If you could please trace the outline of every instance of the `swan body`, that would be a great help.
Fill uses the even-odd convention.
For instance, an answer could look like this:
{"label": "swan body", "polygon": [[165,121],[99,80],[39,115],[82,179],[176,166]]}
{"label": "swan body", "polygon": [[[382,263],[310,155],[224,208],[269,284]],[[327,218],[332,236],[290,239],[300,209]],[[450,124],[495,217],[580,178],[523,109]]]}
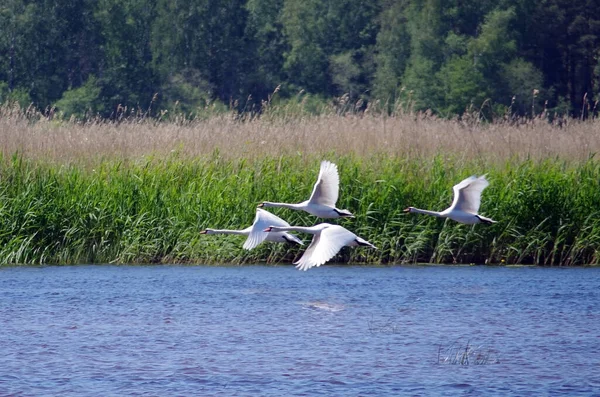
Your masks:
{"label": "swan body", "polygon": [[255,218],[252,226],[246,228],[241,230],[215,229],[206,229],[199,234],[231,234],[248,236],[242,248],[249,250],[253,249],[264,241],[295,243],[300,245],[304,245],[300,239],[294,235],[286,232],[280,232],[264,233],[264,229],[271,225],[275,225],[283,227],[290,226],[287,222],[268,211],[257,208]]}
{"label": "swan body", "polygon": [[482,192],[489,184],[485,175],[477,177],[476,175],[465,179],[453,187],[454,195],[453,201],[450,207],[445,210],[440,212],[434,211],[424,210],[412,207],[408,207],[404,212],[425,214],[445,218],[449,218],[461,223],[467,224],[488,223],[486,224],[496,223],[496,221],[478,214],[481,201],[481,196]]}
{"label": "swan body", "polygon": [[300,203],[284,203],[270,202],[266,201],[260,204],[259,207],[275,207],[286,208],[296,210],[303,210],[315,216],[322,218],[331,218],[354,217],[350,211],[336,208],[339,192],[339,177],[337,165],[328,161],[322,161],[318,178],[313,188],[312,194],[308,200]]}
{"label": "swan body", "polygon": [[305,271],[312,267],[317,267],[325,263],[335,256],[343,246],[365,246],[376,249],[374,245],[365,240],[341,226],[327,223],[322,223],[311,227],[302,227],[298,226],[284,227],[271,226],[265,229],[266,232],[280,232],[293,231],[313,234],[313,238],[311,243],[300,259],[294,263],[298,269]]}

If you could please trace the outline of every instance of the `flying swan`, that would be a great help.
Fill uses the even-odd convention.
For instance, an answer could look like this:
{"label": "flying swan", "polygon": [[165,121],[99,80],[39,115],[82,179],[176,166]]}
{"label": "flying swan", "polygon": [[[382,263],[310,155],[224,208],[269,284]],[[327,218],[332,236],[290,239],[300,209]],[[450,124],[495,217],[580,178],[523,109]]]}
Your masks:
{"label": "flying swan", "polygon": [[412,207],[405,208],[404,212],[426,214],[444,218],[449,218],[461,223],[470,224],[484,223],[489,224],[496,223],[496,221],[478,214],[479,207],[480,207],[482,191],[489,185],[485,175],[479,177],[473,176],[465,179],[453,187],[454,194],[454,198],[451,206],[444,211],[440,212],[419,209]]}
{"label": "flying swan", "polygon": [[273,225],[284,227],[290,226],[286,221],[267,211],[257,208],[255,218],[252,226],[246,228],[241,230],[213,229],[208,228],[200,232],[200,234],[231,234],[248,236],[243,246],[244,249],[249,250],[253,249],[264,241],[282,242],[295,243],[300,245],[304,245],[300,239],[294,235],[286,232],[282,232],[264,233],[264,229],[268,226]]}
{"label": "flying swan", "polygon": [[305,271],[312,267],[317,267],[325,263],[335,256],[343,246],[365,246],[376,249],[374,245],[358,236],[341,226],[327,223],[322,223],[311,227],[302,227],[298,226],[284,227],[270,226],[263,231],[268,232],[279,232],[294,231],[312,234],[314,235],[311,243],[299,260],[294,263],[298,269]]}
{"label": "flying swan", "polygon": [[297,210],[303,210],[315,216],[322,218],[331,218],[354,217],[352,213],[345,209],[339,209],[335,206],[338,199],[339,189],[339,177],[337,165],[328,161],[322,161],[321,164],[318,179],[314,186],[311,196],[307,201],[295,204],[270,202],[266,201],[260,204],[259,207],[280,207]]}

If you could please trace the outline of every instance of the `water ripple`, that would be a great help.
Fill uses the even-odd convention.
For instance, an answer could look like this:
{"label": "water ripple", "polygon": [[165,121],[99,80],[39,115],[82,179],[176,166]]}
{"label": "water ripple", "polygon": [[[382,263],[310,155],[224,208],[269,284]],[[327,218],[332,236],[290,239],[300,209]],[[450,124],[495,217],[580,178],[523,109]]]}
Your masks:
{"label": "water ripple", "polygon": [[265,396],[294,395],[487,395],[591,395],[600,388],[600,377],[596,374],[600,359],[599,329],[600,269],[565,269],[458,267],[323,267],[307,273],[288,267],[79,266],[75,267],[0,268],[0,351],[4,354],[0,376],[0,396],[166,395]]}

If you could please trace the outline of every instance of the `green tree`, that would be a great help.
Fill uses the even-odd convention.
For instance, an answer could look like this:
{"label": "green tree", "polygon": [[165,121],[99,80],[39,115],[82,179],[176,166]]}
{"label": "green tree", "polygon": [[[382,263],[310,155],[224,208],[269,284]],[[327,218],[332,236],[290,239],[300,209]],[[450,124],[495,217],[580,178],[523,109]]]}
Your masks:
{"label": "green tree", "polygon": [[487,14],[484,23],[480,26],[481,33],[468,44],[469,52],[473,57],[473,61],[481,66],[482,71],[487,79],[491,80],[496,78],[504,63],[509,62],[515,54],[517,49],[515,40],[512,34],[511,23],[514,19],[515,13],[513,9],[502,10],[496,9]]}
{"label": "green tree", "polygon": [[243,0],[182,0],[174,2],[169,0],[159,0],[157,8],[157,17],[153,30],[153,50],[155,66],[160,73],[162,81],[173,80],[174,76],[184,70],[196,74],[203,85],[209,85],[213,94],[219,99],[227,103],[243,100],[248,93],[247,82],[250,58],[245,35],[247,15]]}
{"label": "green tree", "polygon": [[567,103],[574,115],[580,115],[584,95],[588,99],[597,95],[598,74],[596,70],[599,60],[597,49],[600,45],[600,9],[594,0],[576,0],[572,1],[558,0],[535,1],[519,0],[507,0],[503,2],[516,9],[516,15],[513,27],[516,33],[518,56],[531,63],[541,71],[551,107],[558,106],[563,108]]}
{"label": "green tree", "polygon": [[10,90],[20,88],[26,90],[32,101],[39,107],[44,107],[61,97],[63,92],[70,87],[83,84],[89,74],[97,69],[100,58],[98,48],[98,37],[92,14],[93,0],[42,0],[34,2],[26,2],[19,0],[9,0],[0,6],[0,50],[7,57],[0,57],[0,79],[8,82]]}
{"label": "green tree", "polygon": [[543,89],[543,77],[541,72],[532,64],[521,58],[515,58],[508,63],[504,64],[500,74],[503,88],[498,90],[504,104],[511,99],[512,111],[522,115],[529,114],[534,116],[542,110],[542,103],[543,93],[540,95]]}
{"label": "green tree", "polygon": [[283,0],[248,0],[246,7],[248,14],[248,21],[245,32],[245,40],[248,45],[247,49],[249,56],[253,61],[249,63],[248,77],[247,84],[251,95],[258,99],[265,99],[275,91],[276,87],[282,84],[286,78],[283,71],[284,54],[288,47],[283,34],[283,28],[280,21],[280,14],[283,7]]}
{"label": "green tree", "polygon": [[413,0],[407,10],[407,29],[410,36],[410,55],[405,72],[402,78],[402,84],[405,88],[404,94],[413,102],[415,109],[420,110],[437,107],[440,102],[435,76],[444,62],[443,39],[448,29],[442,18],[444,14],[444,2],[440,0]]}
{"label": "green tree", "polygon": [[145,0],[98,0],[95,16],[100,26],[103,39],[103,63],[99,79],[102,90],[103,99],[106,109],[115,112],[119,106],[147,110],[157,89],[157,80],[152,65],[152,55],[150,46],[151,28],[154,16],[154,8],[152,2]]}
{"label": "green tree", "polygon": [[440,94],[437,96],[442,99],[438,109],[444,115],[460,114],[472,105],[476,108],[480,108],[485,100],[489,97],[488,85],[482,73],[476,66],[470,55],[466,55],[461,57],[455,57],[443,65],[441,69],[436,75],[436,79],[439,83]]}
{"label": "green tree", "polygon": [[292,0],[285,0],[281,16],[283,31],[290,49],[284,54],[285,60],[283,67],[288,76],[288,81],[296,86],[314,93],[323,93],[328,91],[330,83],[327,73],[328,63],[328,49],[324,47],[327,40],[329,27],[325,18],[327,11],[327,3],[317,0],[298,1]]}
{"label": "green tree", "polygon": [[91,75],[88,80],[84,85],[77,88],[65,91],[61,99],[55,103],[56,108],[67,118],[73,116],[80,118],[92,117],[105,111],[100,97],[101,89],[95,76]]}
{"label": "green tree", "polygon": [[176,73],[169,75],[166,81],[162,81],[161,91],[162,97],[161,106],[161,110],[166,110],[170,113],[166,116],[183,114],[189,117],[197,116],[199,112],[204,110],[212,101],[213,95],[211,87],[200,75],[196,69],[183,69]]}
{"label": "green tree", "polygon": [[378,2],[366,2],[359,0],[345,0],[333,2],[325,2],[318,0],[299,1],[285,0],[281,15],[284,34],[290,48],[285,54],[284,69],[292,86],[308,90],[309,92],[330,95],[340,95],[346,93],[357,95],[369,89],[374,67],[373,55],[378,28],[376,17],[379,12]]}
{"label": "green tree", "polygon": [[0,46],[0,64],[0,79],[7,83],[6,89],[8,93],[16,87],[19,83],[24,83],[26,70],[25,66],[28,60],[27,55],[27,47],[25,27],[28,25],[33,17],[34,11],[33,6],[27,7],[22,0],[8,0],[0,5]]}
{"label": "green tree", "polygon": [[410,37],[407,28],[407,18],[405,14],[408,4],[408,0],[400,0],[398,1],[392,1],[390,5],[385,6],[380,15],[381,26],[377,36],[376,53],[375,59],[376,67],[373,82],[373,96],[378,99],[391,106],[395,104],[401,92],[401,78],[405,71],[410,54]]}

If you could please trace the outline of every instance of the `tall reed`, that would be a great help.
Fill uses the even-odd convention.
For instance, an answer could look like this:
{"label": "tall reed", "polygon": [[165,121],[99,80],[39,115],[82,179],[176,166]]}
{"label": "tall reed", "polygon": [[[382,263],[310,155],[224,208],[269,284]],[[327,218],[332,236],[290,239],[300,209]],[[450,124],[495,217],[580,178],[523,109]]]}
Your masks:
{"label": "tall reed", "polygon": [[64,163],[74,162],[90,164],[105,159],[132,160],[148,155],[167,156],[174,152],[193,157],[210,155],[217,150],[226,159],[260,159],[264,157],[293,156],[297,154],[323,156],[332,153],[365,157],[382,154],[410,159],[449,155],[466,162],[502,163],[508,160],[559,158],[570,161],[584,161],[592,154],[600,151],[600,118],[583,121],[568,119],[552,124],[542,119],[499,120],[493,123],[484,123],[478,118],[465,116],[461,119],[446,120],[427,113],[405,113],[400,111],[392,116],[378,113],[338,114],[332,111],[316,115],[310,115],[285,108],[278,111],[269,108],[260,118],[228,113],[190,120],[176,118],[174,122],[158,122],[154,119],[138,118],[120,119],[115,121],[95,119],[84,122],[66,122],[35,113],[24,113],[19,109],[0,105],[0,152],[9,157],[17,151],[26,157]]}
{"label": "tall reed", "polygon": [[[260,261],[287,263],[299,255],[303,248],[266,243],[249,252],[242,249],[243,238],[236,236],[208,236],[197,233],[205,227],[242,228],[252,223],[256,205],[263,200],[297,202],[309,197],[322,153],[232,158],[231,153],[215,152],[209,155],[191,156],[182,153],[98,160],[91,164],[33,159],[21,154],[0,158],[0,264],[143,262],[245,263]],[[412,263],[417,262],[564,265],[600,264],[600,163],[592,158],[575,162],[558,159],[489,161],[457,155],[395,156],[389,153],[364,155],[328,153],[327,158],[338,164],[341,178],[339,207],[351,209],[357,218],[340,220],[341,224],[378,246],[380,250],[344,249],[335,260],[371,263]],[[401,212],[408,205],[441,210],[452,201],[452,185],[474,173],[487,173],[491,184],[483,193],[481,213],[497,220],[498,224],[466,226],[451,221]],[[274,208],[275,213],[292,224],[311,225],[318,221],[306,213]]]}

